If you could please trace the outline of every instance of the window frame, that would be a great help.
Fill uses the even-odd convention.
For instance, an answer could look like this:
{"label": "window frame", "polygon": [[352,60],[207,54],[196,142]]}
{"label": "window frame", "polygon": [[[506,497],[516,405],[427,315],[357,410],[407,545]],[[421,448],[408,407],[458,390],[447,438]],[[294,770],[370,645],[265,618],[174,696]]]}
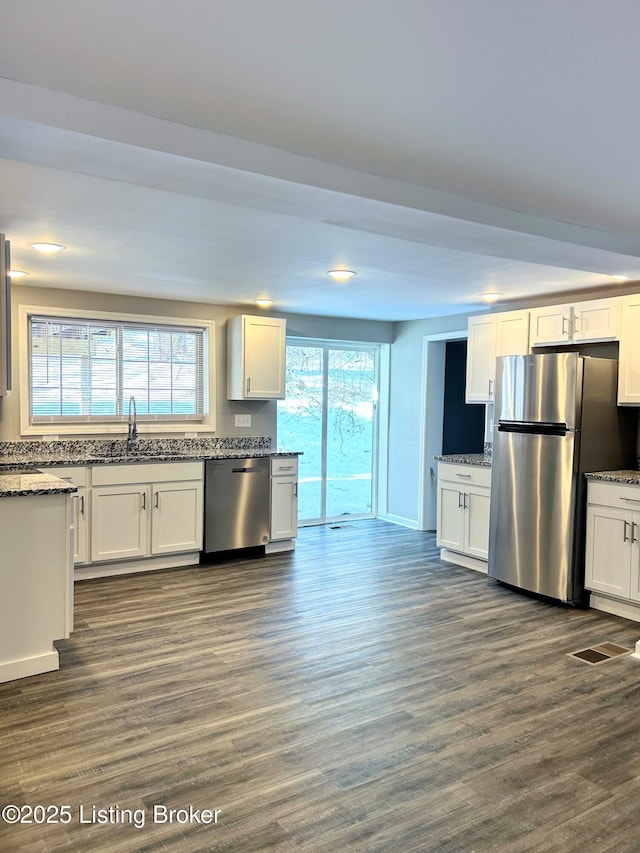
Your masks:
{"label": "window frame", "polygon": [[204,414],[201,420],[189,419],[164,421],[155,417],[151,420],[138,419],[138,433],[209,433],[215,431],[216,393],[216,367],[215,363],[216,341],[214,320],[111,312],[25,305],[19,305],[19,320],[20,426],[22,435],[110,435],[123,433],[123,423],[126,419],[111,415],[102,420],[69,421],[66,416],[58,421],[31,423],[31,414],[30,317],[45,317],[102,322],[127,322],[158,326],[201,328],[205,331],[203,364],[207,375],[203,377]]}

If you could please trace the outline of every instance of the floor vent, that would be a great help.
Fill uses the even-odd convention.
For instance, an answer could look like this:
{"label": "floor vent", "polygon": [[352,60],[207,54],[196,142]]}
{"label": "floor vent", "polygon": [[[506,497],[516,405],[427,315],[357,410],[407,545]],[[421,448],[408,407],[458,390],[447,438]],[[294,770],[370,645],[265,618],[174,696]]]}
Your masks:
{"label": "floor vent", "polygon": [[570,653],[568,656],[576,658],[588,664],[593,666],[601,664],[621,655],[630,654],[632,650],[610,642],[605,642],[597,645]]}

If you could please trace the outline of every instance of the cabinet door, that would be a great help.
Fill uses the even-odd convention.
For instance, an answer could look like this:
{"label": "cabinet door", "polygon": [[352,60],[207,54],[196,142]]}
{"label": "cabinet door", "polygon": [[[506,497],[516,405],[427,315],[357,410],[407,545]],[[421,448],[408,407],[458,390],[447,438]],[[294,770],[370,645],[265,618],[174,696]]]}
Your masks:
{"label": "cabinet door", "polygon": [[620,509],[591,505],[587,509],[587,523],[585,565],[585,585],[587,589],[598,591],[620,597],[629,598],[630,594],[631,559],[631,514]]}
{"label": "cabinet door", "polygon": [[152,554],[159,554],[202,550],[203,530],[203,482],[189,481],[155,484],[152,488]]}
{"label": "cabinet door", "polygon": [[640,293],[631,296],[623,297],[620,301],[620,335],[618,389],[618,404],[640,404],[640,335],[638,331],[640,327]]}
{"label": "cabinet door", "polygon": [[278,476],[271,479],[271,506],[270,537],[272,541],[294,539],[297,535],[297,476]]}
{"label": "cabinet door", "polygon": [[482,315],[469,318],[468,327],[468,341],[465,398],[467,403],[491,402],[493,398],[493,387],[495,379],[496,339],[496,328],[494,315]]}
{"label": "cabinet door", "polygon": [[530,346],[547,345],[569,343],[571,339],[571,305],[563,305],[551,306],[535,309],[530,312]]}
{"label": "cabinet door", "polygon": [[75,564],[81,564],[86,563],[88,558],[87,551],[87,538],[88,496],[86,488],[80,487],[73,498],[74,524],[74,553],[73,558]]}
{"label": "cabinet door", "polygon": [[131,484],[95,487],[92,490],[91,525],[91,561],[99,561],[143,557],[149,555],[148,539],[150,504],[150,491],[148,486]]}
{"label": "cabinet door", "polygon": [[574,342],[589,341],[611,341],[618,340],[620,303],[619,299],[612,298],[610,299],[601,299],[578,303],[574,306],[573,337]]}
{"label": "cabinet door", "polygon": [[284,319],[246,316],[242,319],[244,323],[244,359],[245,367],[244,374],[246,398],[285,398],[285,347],[286,327]]}
{"label": "cabinet door", "polygon": [[529,353],[529,311],[515,311],[501,313],[494,315],[496,326],[496,357],[512,355],[524,355]]}
{"label": "cabinet door", "polygon": [[446,482],[439,482],[438,487],[437,526],[437,546],[457,551],[464,551],[465,541],[465,526],[464,493],[454,484]]}
{"label": "cabinet door", "polygon": [[470,555],[484,560],[488,560],[489,520],[490,498],[490,489],[470,487],[463,498],[466,506],[465,531],[466,536],[465,551]]}

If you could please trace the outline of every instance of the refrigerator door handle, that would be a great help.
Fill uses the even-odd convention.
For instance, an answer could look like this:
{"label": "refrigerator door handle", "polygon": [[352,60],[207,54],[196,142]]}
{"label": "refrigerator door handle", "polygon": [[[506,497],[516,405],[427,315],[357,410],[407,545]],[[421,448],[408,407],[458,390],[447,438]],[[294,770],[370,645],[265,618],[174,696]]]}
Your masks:
{"label": "refrigerator door handle", "polygon": [[548,435],[563,436],[575,431],[568,428],[566,423],[552,422],[511,421],[506,420],[499,420],[497,428],[498,432],[519,433],[538,435]]}

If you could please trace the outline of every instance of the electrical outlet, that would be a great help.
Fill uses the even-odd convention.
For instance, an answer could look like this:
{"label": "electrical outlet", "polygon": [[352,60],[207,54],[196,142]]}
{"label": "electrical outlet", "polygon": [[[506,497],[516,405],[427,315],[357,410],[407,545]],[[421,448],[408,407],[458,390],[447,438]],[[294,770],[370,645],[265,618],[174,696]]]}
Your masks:
{"label": "electrical outlet", "polygon": [[249,428],[251,425],[252,416],[249,414],[235,414],[235,427]]}
{"label": "electrical outlet", "polygon": [[58,439],[58,435],[56,434],[44,434],[41,440],[44,442],[57,441]]}
{"label": "electrical outlet", "polygon": [[185,432],[185,438],[188,439],[196,439],[198,434],[196,433],[198,432]]}

